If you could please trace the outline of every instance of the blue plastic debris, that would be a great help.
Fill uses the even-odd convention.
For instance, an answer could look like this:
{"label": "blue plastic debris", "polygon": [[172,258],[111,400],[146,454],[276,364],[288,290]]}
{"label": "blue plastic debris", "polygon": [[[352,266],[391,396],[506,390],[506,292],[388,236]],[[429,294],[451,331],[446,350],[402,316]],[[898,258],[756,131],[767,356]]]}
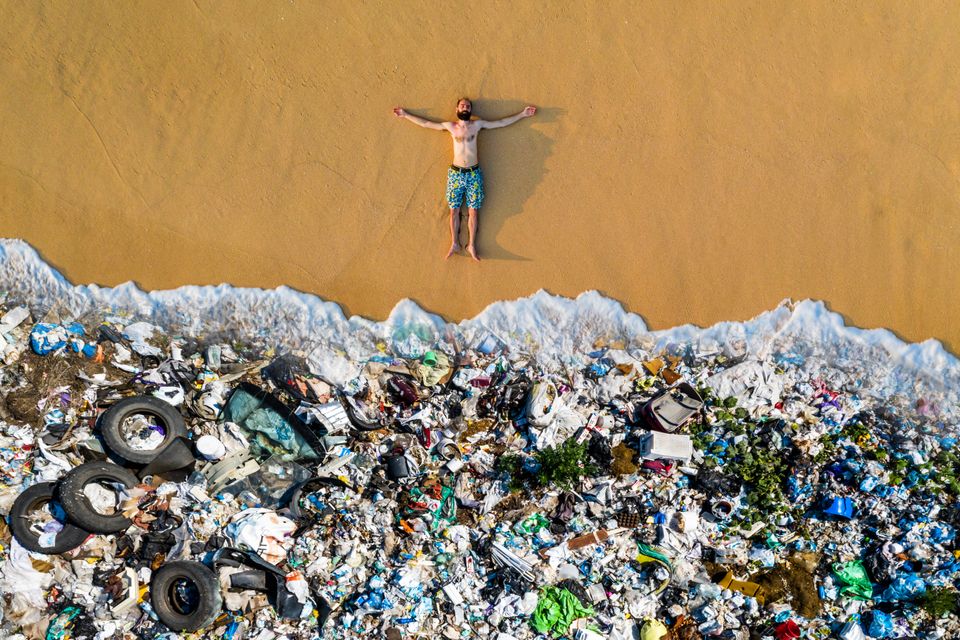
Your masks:
{"label": "blue plastic debris", "polygon": [[591,377],[598,378],[606,375],[615,365],[615,363],[609,359],[603,358],[589,365],[588,369],[588,373]]}
{"label": "blue plastic debris", "polygon": [[951,526],[945,523],[937,523],[927,528],[927,534],[930,542],[937,544],[950,543],[955,537],[955,532]]}
{"label": "blue plastic debris", "polygon": [[[32,350],[39,355],[47,355],[64,348],[70,341],[84,337],[84,328],[78,321],[64,325],[49,323],[38,323],[31,330],[30,338]],[[79,351],[82,346],[77,344],[74,351]]]}
{"label": "blue plastic debris", "polygon": [[912,573],[901,573],[895,577],[893,581],[882,594],[882,599],[886,601],[911,601],[924,594],[927,587],[923,579]]}
{"label": "blue plastic debris", "polygon": [[872,620],[868,629],[868,635],[872,638],[876,638],[881,639],[893,637],[894,631],[894,626],[893,619],[891,615],[882,611],[874,609],[872,613]]}
{"label": "blue plastic debris", "polygon": [[849,519],[853,518],[854,508],[853,500],[846,497],[831,497],[825,502],[824,513],[831,515]]}

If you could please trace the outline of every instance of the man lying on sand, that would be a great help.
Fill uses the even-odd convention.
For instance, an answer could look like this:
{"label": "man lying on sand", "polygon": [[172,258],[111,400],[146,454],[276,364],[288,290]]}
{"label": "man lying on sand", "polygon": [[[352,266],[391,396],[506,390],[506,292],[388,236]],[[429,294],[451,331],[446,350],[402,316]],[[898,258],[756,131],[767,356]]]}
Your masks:
{"label": "man lying on sand", "polygon": [[477,213],[484,199],[483,178],[478,163],[477,137],[480,130],[505,127],[536,113],[535,106],[528,106],[520,113],[496,121],[471,120],[472,104],[468,98],[461,98],[457,103],[457,122],[435,122],[407,113],[403,108],[397,107],[392,110],[397,117],[405,118],[422,127],[449,131],[453,139],[454,163],[449,169],[446,195],[450,210],[450,226],[452,243],[446,257],[459,250],[460,209],[465,196],[467,201],[469,238],[467,249],[474,260],[479,261],[475,246],[475,237],[477,225]]}

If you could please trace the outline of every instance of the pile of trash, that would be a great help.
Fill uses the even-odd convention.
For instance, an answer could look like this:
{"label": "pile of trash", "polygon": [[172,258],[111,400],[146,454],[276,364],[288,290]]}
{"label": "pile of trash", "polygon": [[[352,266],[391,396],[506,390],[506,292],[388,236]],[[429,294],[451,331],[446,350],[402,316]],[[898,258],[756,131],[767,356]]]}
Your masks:
{"label": "pile of trash", "polygon": [[946,638],[958,638],[960,452],[948,394],[864,394],[869,362],[838,367],[820,357],[780,351],[734,357],[681,342],[655,349],[604,341],[559,363],[489,332],[468,344],[409,332],[354,361],[349,375],[330,376],[310,354],[167,333],[163,328],[132,317],[107,314],[95,321],[34,317],[22,306],[0,315],[0,514],[1,633],[8,638],[50,639],[167,638],[277,639],[370,637],[616,640]]}

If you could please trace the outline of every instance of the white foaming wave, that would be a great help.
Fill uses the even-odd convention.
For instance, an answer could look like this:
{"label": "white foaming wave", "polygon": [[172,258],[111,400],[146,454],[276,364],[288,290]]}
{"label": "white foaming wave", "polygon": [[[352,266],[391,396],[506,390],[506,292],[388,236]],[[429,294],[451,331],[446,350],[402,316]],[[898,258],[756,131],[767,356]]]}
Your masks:
{"label": "white foaming wave", "polygon": [[960,361],[935,340],[908,344],[886,329],[862,329],[846,325],[840,314],[830,311],[822,301],[784,301],[777,307],[745,322],[723,322],[704,328],[688,325],[650,332],[641,316],[626,311],[620,303],[591,290],[571,299],[539,291],[529,297],[493,303],[475,317],[453,325],[408,299],[400,300],[386,319],[380,322],[356,316],[347,318],[338,304],[283,286],[269,290],[229,286],[184,286],[177,289],[145,292],[130,281],[112,288],[72,284],[41,258],[30,245],[18,239],[0,239],[0,291],[7,292],[8,302],[28,304],[37,316],[52,309],[65,318],[118,312],[149,321],[176,333],[211,340],[228,336],[252,344],[310,351],[329,376],[342,380],[355,374],[357,363],[386,347],[437,344],[472,345],[491,334],[516,351],[534,354],[542,364],[570,367],[593,361],[587,354],[607,345],[637,350],[641,355],[663,352],[703,354],[722,353],[733,358],[752,356],[814,366],[816,362],[845,372],[857,380],[856,388],[879,398],[901,393],[915,398],[937,393],[940,403],[958,405],[956,389],[960,388]]}

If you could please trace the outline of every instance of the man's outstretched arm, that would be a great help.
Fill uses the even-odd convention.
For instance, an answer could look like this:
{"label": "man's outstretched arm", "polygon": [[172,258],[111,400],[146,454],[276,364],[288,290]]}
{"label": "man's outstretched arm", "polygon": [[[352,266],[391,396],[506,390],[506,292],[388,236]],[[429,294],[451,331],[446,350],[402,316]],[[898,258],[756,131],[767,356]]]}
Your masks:
{"label": "man's outstretched arm", "polygon": [[437,130],[445,130],[446,128],[443,123],[434,122],[406,112],[403,108],[395,107],[392,112],[398,117],[404,118],[422,127]]}
{"label": "man's outstretched arm", "polygon": [[536,112],[536,107],[532,106],[528,106],[522,111],[514,115],[495,121],[480,121],[481,128],[485,128],[489,129],[506,127],[524,118],[533,116]]}

